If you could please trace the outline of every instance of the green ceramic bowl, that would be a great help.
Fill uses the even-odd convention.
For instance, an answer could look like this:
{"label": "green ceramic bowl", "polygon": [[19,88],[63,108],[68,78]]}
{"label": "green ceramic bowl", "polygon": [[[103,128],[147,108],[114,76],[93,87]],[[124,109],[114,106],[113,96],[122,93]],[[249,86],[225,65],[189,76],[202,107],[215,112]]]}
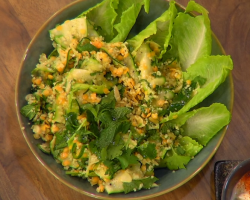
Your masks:
{"label": "green ceramic bowl", "polygon": [[[48,54],[53,50],[48,31],[53,28],[56,24],[64,22],[65,20],[73,18],[85,10],[93,6],[100,1],[96,0],[87,0],[83,1],[77,1],[70,4],[51,17],[40,29],[30,43],[24,55],[18,75],[16,85],[16,108],[20,126],[26,129],[22,129],[23,135],[33,153],[43,166],[60,181],[77,191],[89,196],[102,199],[143,199],[155,197],[171,191],[181,186],[195,176],[210,160],[217,150],[226,132],[226,127],[217,134],[209,143],[188,165],[186,169],[179,170],[174,173],[166,169],[156,169],[155,174],[159,179],[158,184],[160,186],[149,190],[143,190],[138,192],[126,194],[115,194],[109,195],[105,193],[97,193],[96,188],[91,186],[88,181],[67,175],[60,164],[56,163],[52,156],[47,155],[43,153],[37,148],[37,144],[41,143],[41,141],[34,139],[29,123],[28,119],[20,115],[20,108],[26,104],[25,97],[29,92],[31,87],[31,72],[38,62],[39,57],[42,52]],[[210,96],[202,103],[202,106],[208,106],[215,102],[220,102],[226,105],[230,111],[232,111],[233,101],[233,84],[231,73],[224,83]],[[135,25],[131,32],[132,35],[137,33],[148,25],[148,23],[155,19],[168,8],[169,5],[167,1],[161,0],[151,1],[150,13],[148,14],[141,12]],[[219,42],[213,34],[213,43],[212,54],[216,55],[225,53]],[[180,10],[184,8],[179,7]]]}

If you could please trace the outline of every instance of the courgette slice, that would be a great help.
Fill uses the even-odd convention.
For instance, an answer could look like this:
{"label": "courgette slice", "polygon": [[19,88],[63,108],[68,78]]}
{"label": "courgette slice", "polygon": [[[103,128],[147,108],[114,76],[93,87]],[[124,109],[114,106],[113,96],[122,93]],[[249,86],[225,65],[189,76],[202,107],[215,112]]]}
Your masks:
{"label": "courgette slice", "polygon": [[43,152],[47,154],[50,154],[51,152],[50,147],[50,143],[49,142],[45,142],[43,143],[38,145],[38,148]]}
{"label": "courgette slice", "polygon": [[129,52],[129,56],[124,59],[124,62],[127,67],[128,67],[129,71],[129,73],[130,77],[134,79],[135,83],[138,83],[139,81],[139,72],[136,70],[138,69],[135,64],[134,60],[131,54]]}

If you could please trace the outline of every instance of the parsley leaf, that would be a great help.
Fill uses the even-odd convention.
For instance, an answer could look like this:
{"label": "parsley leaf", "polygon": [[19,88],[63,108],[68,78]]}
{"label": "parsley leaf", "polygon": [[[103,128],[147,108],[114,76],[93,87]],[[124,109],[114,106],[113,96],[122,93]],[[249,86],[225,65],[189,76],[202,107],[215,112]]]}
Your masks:
{"label": "parsley leaf", "polygon": [[131,182],[123,182],[123,186],[125,194],[126,194],[133,191],[140,190],[141,188],[146,189],[150,189],[153,185],[158,179],[155,177],[149,177],[147,178],[138,180],[134,180]]}
{"label": "parsley leaf", "polygon": [[148,178],[142,179],[141,181],[143,184],[143,188],[145,189],[149,189],[153,186],[153,182],[154,183],[159,179],[155,177],[150,178],[152,177],[150,177]]}
{"label": "parsley leaf", "polygon": [[39,108],[40,107],[36,104],[29,104],[27,105],[22,107],[20,112],[21,112],[22,115],[28,118],[30,119],[28,120],[32,120],[35,116]]}
{"label": "parsley leaf", "polygon": [[145,158],[149,158],[152,159],[156,158],[157,154],[156,149],[156,145],[153,143],[152,143],[147,142],[143,144],[138,147],[138,150],[141,155]]}
{"label": "parsley leaf", "polygon": [[172,150],[172,155],[170,156],[165,157],[161,162],[165,164],[163,165],[167,167],[171,170],[173,170],[184,169],[186,164],[190,161],[191,158],[188,156],[178,155],[174,150],[173,148]]}
{"label": "parsley leaf", "polygon": [[140,187],[141,183],[141,181],[139,180],[134,180],[131,182],[123,182],[124,193],[127,194],[127,193],[141,189]]}
{"label": "parsley leaf", "polygon": [[117,134],[113,143],[110,144],[107,149],[107,159],[112,160],[117,157],[121,155],[122,155],[123,151],[122,153],[122,149],[124,146],[124,142],[119,134]]}
{"label": "parsley leaf", "polygon": [[106,174],[109,174],[111,176],[111,180],[112,179],[114,175],[117,171],[121,169],[121,168],[120,164],[116,161],[115,160],[113,161],[106,160],[102,163],[108,167],[108,171],[107,169]]}
{"label": "parsley leaf", "polygon": [[137,157],[134,155],[132,153],[133,150],[129,148],[120,156],[116,158],[120,161],[122,168],[122,169],[126,169],[130,164],[134,164],[138,163]]}

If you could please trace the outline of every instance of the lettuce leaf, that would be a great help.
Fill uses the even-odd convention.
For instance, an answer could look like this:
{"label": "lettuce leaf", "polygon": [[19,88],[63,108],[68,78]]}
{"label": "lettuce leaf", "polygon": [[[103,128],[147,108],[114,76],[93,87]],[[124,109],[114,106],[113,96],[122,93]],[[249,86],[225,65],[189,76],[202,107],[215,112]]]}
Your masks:
{"label": "lettuce leaf", "polygon": [[231,114],[227,109],[225,105],[219,103],[215,103],[208,107],[204,107],[185,113],[181,115],[176,119],[172,120],[166,123],[171,123],[181,127],[183,130],[182,136],[188,136],[203,145],[206,145],[213,136],[220,130],[230,122],[231,118]]}
{"label": "lettuce leaf", "polygon": [[148,12],[149,10],[149,6],[150,0],[128,0],[124,1],[118,0],[105,0],[100,3],[79,15],[78,17],[87,16],[88,20],[95,24],[95,29],[97,29],[99,34],[103,36],[106,42],[122,42],[125,40],[131,29],[135,23],[142,6],[143,4],[145,7],[145,11]]}
{"label": "lettuce leaf", "polygon": [[[215,103],[208,107],[203,107],[193,111],[185,113],[181,115],[176,119],[170,121],[165,123],[170,123],[179,126],[183,130],[182,135],[184,137],[178,137],[177,142],[178,140],[179,146],[177,147],[173,147],[170,152],[168,152],[163,160],[161,160],[159,167],[167,167],[171,170],[175,170],[179,169],[184,168],[190,160],[192,158],[198,153],[202,150],[203,146],[205,146],[211,139],[219,131],[230,122],[231,118],[231,113],[227,109],[225,105],[219,103]],[[181,149],[182,151],[178,150]]]}
{"label": "lettuce leaf", "polygon": [[114,30],[113,28],[115,20],[116,20],[117,14],[116,10],[119,2],[119,0],[105,0],[100,3],[84,12],[77,17],[81,17],[86,16],[88,20],[89,20],[94,23],[96,27],[99,27],[98,30],[99,33],[104,37],[106,42],[108,42],[112,40],[114,36]]}
{"label": "lettuce leaf", "polygon": [[127,41],[129,45],[130,49],[133,49],[132,54],[135,55],[136,51],[137,51],[144,41],[145,39],[149,39],[152,40],[161,46],[162,50],[160,56],[160,57],[165,53],[170,39],[173,26],[173,22],[177,12],[174,1],[171,1],[169,5],[170,5],[168,10],[164,12],[161,16],[149,24],[145,29],[135,36]]}
{"label": "lettuce leaf", "polygon": [[184,72],[183,75],[184,81],[189,80],[193,80],[198,76],[202,77],[206,79],[206,82],[201,87],[196,89],[196,94],[192,97],[190,101],[189,101],[177,112],[171,112],[169,116],[166,117],[161,121],[162,123],[175,118],[180,115],[186,112],[196,105],[201,102],[215,90],[220,84],[224,82],[229,73],[233,68],[233,64],[230,56],[221,56],[217,55],[219,56],[209,56],[203,57],[198,60],[192,65],[187,69],[187,72]]}
{"label": "lettuce leaf", "polygon": [[138,15],[140,11],[143,4],[143,0],[127,0],[125,1],[120,1],[117,9],[116,10],[116,11],[118,15],[115,22],[114,28],[116,32],[117,32],[115,37],[110,41],[113,42],[120,42],[125,40],[131,29],[135,23]]}
{"label": "lettuce leaf", "polygon": [[144,0],[144,8],[146,13],[149,13],[150,4],[150,0]]}
{"label": "lettuce leaf", "polygon": [[223,104],[215,103],[209,107],[205,107],[200,109],[196,111],[195,115],[187,120],[183,127],[182,127],[184,131],[183,135],[188,136],[205,146],[215,134],[230,122],[231,118],[231,114]]}
{"label": "lettuce leaf", "polygon": [[185,151],[185,155],[190,157],[194,157],[196,154],[200,152],[200,151],[203,147],[203,146],[191,138],[187,136],[183,136],[185,137],[180,138],[178,141],[180,145],[183,149]]}
{"label": "lettuce leaf", "polygon": [[170,51],[173,57],[179,59],[181,66],[184,71],[194,63],[200,58],[211,54],[211,46],[212,42],[211,33],[210,21],[208,17],[208,11],[200,5],[194,2],[195,1],[190,1],[187,6],[186,11],[187,12],[195,11],[202,14],[195,17],[185,13],[179,13],[175,20],[174,19],[174,24],[171,43],[172,49]]}

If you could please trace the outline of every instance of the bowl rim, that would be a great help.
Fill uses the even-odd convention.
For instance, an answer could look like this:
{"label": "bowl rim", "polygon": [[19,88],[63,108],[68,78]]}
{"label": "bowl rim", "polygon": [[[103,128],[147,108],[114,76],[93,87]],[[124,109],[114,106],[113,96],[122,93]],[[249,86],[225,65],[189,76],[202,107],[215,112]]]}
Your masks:
{"label": "bowl rim", "polygon": [[[248,172],[250,172],[250,168],[245,168],[243,167],[249,166],[250,166],[250,158],[249,158],[245,160],[244,160],[234,167],[227,177],[225,181],[224,182],[222,189],[221,198],[221,200],[227,200],[226,197],[227,199],[227,194],[228,192],[232,192],[233,191],[228,191],[228,187],[230,184],[234,176],[238,174],[240,175],[237,179],[237,181],[235,185],[233,186],[235,187],[239,180]],[[239,171],[242,169],[243,168],[243,171]]]}
{"label": "bowl rim", "polygon": [[[15,89],[15,103],[16,111],[18,122],[24,138],[30,149],[33,154],[36,158],[42,165],[48,171],[58,180],[67,186],[76,191],[87,196],[98,199],[107,199],[112,200],[116,199],[117,200],[126,198],[126,196],[123,198],[112,198],[100,196],[87,192],[76,187],[66,181],[62,179],[52,171],[42,159],[40,159],[34,148],[31,143],[28,139],[25,131],[22,127],[22,121],[20,112],[20,108],[18,99],[19,93],[18,87],[20,80],[20,76],[21,72],[24,67],[24,63],[27,53],[35,40],[43,29],[49,24],[52,19],[68,8],[74,5],[87,0],[77,0],[70,3],[63,7],[57,11],[47,19],[37,31],[30,41],[24,52],[17,75]],[[135,200],[142,199],[146,199],[156,197],[165,194],[174,190],[185,184],[195,176],[204,168],[214,155],[218,149],[225,135],[227,129],[229,124],[222,129],[222,134],[215,147],[210,153],[206,160],[202,164],[199,168],[188,177],[172,187],[159,192],[157,192],[152,194],[139,197],[130,197],[129,199]],[[230,71],[228,76],[231,90],[230,105],[229,110],[232,114],[233,111],[234,97],[234,86],[233,81],[232,72]],[[218,45],[222,53],[221,55],[226,55],[226,53],[220,42],[214,33],[211,30],[212,37]],[[180,7],[181,9],[185,10],[184,6],[176,2],[175,1],[176,6]],[[168,2],[170,0],[164,0]]]}

